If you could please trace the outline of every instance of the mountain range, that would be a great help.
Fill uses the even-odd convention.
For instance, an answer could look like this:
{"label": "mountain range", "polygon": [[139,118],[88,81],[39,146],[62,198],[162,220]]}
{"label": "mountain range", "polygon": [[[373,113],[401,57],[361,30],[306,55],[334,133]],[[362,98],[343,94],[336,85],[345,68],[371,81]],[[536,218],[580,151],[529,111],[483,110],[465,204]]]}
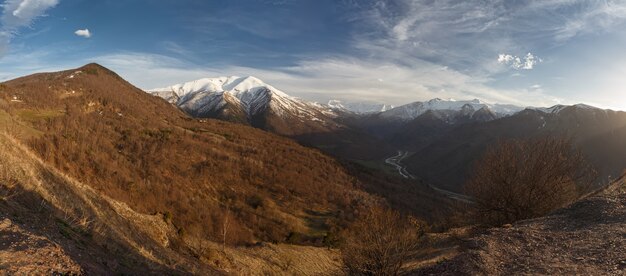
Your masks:
{"label": "mountain range", "polygon": [[186,112],[195,117],[214,117],[247,123],[260,128],[271,127],[263,123],[267,121],[266,116],[275,116],[287,121],[295,117],[301,122],[319,122],[337,127],[337,124],[328,123],[343,113],[350,113],[356,115],[368,115],[377,114],[386,119],[392,120],[409,121],[429,111],[454,112],[460,112],[463,117],[473,118],[494,119],[511,115],[524,109],[518,106],[503,104],[489,104],[476,99],[467,101],[443,100],[438,98],[424,102],[415,102],[396,107],[380,103],[356,102],[348,102],[337,100],[331,100],[326,104],[309,102],[290,96],[283,92],[253,76],[241,77],[232,76],[228,77],[206,78],[174,85],[164,88],[150,89],[149,93],[163,98],[179,107]]}
{"label": "mountain range", "polygon": [[[266,130],[293,138],[306,145],[316,147],[335,156],[355,161],[380,162],[386,157],[393,156],[398,150],[411,152],[403,162],[409,172],[423,181],[455,191],[461,191],[470,167],[486,148],[500,139],[520,139],[552,135],[569,137],[585,152],[598,168],[602,178],[619,175],[626,166],[626,159],[621,151],[609,150],[613,148],[626,148],[626,113],[598,108],[583,104],[546,107],[524,107],[507,104],[486,103],[478,99],[468,100],[444,100],[438,98],[422,102],[415,102],[395,107],[382,104],[352,103],[332,100],[327,104],[310,103],[293,97],[253,77],[221,77],[180,84],[150,92],[175,104],[192,116],[216,118],[245,123]],[[235,117],[224,114],[240,114]]]}
{"label": "mountain range", "polygon": [[382,112],[395,108],[393,105],[388,105],[383,103],[361,102],[354,102],[338,100],[329,100],[327,104],[330,108],[339,112],[350,112],[358,114],[368,114]]}

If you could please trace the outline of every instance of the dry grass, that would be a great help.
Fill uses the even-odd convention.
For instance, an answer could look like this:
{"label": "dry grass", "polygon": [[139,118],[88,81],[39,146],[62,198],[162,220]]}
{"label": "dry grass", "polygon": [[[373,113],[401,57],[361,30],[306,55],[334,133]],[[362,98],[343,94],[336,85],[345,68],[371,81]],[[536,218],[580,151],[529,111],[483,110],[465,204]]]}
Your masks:
{"label": "dry grass", "polygon": [[[0,178],[6,191],[28,191],[41,196],[41,201],[34,201],[49,213],[57,209],[56,219],[65,236],[77,240],[84,236],[90,237],[88,241],[98,245],[103,245],[116,252],[118,259],[131,258],[135,253],[142,257],[137,262],[149,262],[194,273],[216,272],[208,267],[203,267],[202,263],[227,271],[245,275],[254,275],[261,271],[274,275],[320,275],[338,267],[336,250],[306,246],[264,244],[251,247],[227,247],[225,252],[221,251],[221,244],[207,240],[188,240],[188,244],[202,244],[204,248],[195,252],[199,256],[191,258],[169,249],[172,245],[169,238],[177,235],[177,229],[164,221],[162,215],[146,215],[135,212],[125,204],[105,196],[85,185],[67,176],[43,162],[18,141],[4,134],[0,134]],[[1,194],[0,201],[12,205],[22,203],[22,209],[32,209],[33,202],[24,202],[19,192]],[[17,207],[9,210],[16,211]]]}
{"label": "dry grass", "polygon": [[[69,81],[66,72],[35,75],[3,84],[4,93],[0,97],[16,97],[21,100],[4,105],[6,118],[20,126],[38,131],[42,135],[24,135],[14,129],[6,129],[9,134],[0,136],[0,167],[9,171],[4,174],[14,178],[12,190],[26,191],[36,199],[20,199],[24,212],[36,205],[41,212],[52,212],[57,219],[53,224],[68,239],[92,243],[126,259],[189,272],[212,271],[207,265],[216,266],[211,260],[199,258],[198,247],[221,246],[219,234],[227,205],[233,216],[227,235],[228,244],[253,244],[260,240],[283,242],[293,233],[322,236],[327,227],[349,215],[354,204],[365,204],[373,198],[355,187],[356,181],[335,161],[317,151],[305,148],[289,140],[247,127],[211,120],[203,122],[188,119],[168,104],[129,85],[107,70],[97,66],[92,66],[97,74],[83,74]],[[289,258],[310,259],[311,265],[299,270],[322,269],[328,261],[324,249],[303,246],[293,247],[278,245],[257,247],[227,247],[225,257],[233,263],[226,269],[237,269],[256,266],[270,269],[283,258],[289,262],[278,266],[285,271],[290,271]],[[65,97],[60,87],[82,91],[78,96]],[[315,223],[311,223],[311,213],[328,211],[331,216],[315,217]],[[2,193],[5,201],[18,202],[12,193]],[[323,255],[313,260],[315,254]]]}
{"label": "dry grass", "polygon": [[[46,163],[116,200],[125,203],[136,212],[147,214],[167,214],[179,234],[190,235],[200,239],[222,240],[222,228],[226,207],[233,216],[227,239],[228,244],[253,244],[259,241],[285,242],[292,233],[309,233],[316,229],[309,229],[307,211],[330,210],[337,216],[328,218],[329,225],[351,213],[353,205],[374,200],[356,187],[358,182],[339,163],[315,150],[305,148],[292,141],[249,127],[211,120],[201,121],[189,119],[174,107],[137,89],[106,69],[96,65],[90,65],[78,70],[30,76],[5,83],[5,93],[0,95],[8,103],[5,108],[11,118],[38,131],[42,135],[21,137]],[[262,204],[249,204],[252,196],[259,197]],[[68,98],[68,91],[78,91]],[[16,96],[20,102],[10,102]],[[76,71],[95,72],[75,74]]]}
{"label": "dry grass", "polygon": [[[250,274],[264,270],[289,274],[320,274],[336,266],[335,251],[302,245],[324,246],[327,238],[356,216],[353,211],[383,200],[363,190],[389,198],[392,206],[423,214],[429,213],[439,199],[415,185],[354,170],[319,152],[302,146],[290,140],[254,128],[213,120],[192,120],[165,101],[149,95],[127,83],[112,72],[97,65],[89,65],[80,69],[85,73],[68,78],[75,70],[29,76],[3,83],[0,95],[0,124],[3,117],[14,126],[6,129],[13,137],[1,137],[0,153],[20,170],[9,174],[23,177],[15,184],[41,198],[23,206],[41,206],[42,212],[54,212],[67,236],[74,239],[83,239],[84,233],[90,234],[88,240],[115,254],[126,251],[136,259],[155,266],[190,272],[212,271],[207,265]],[[226,252],[216,253],[225,237]],[[15,195],[7,193],[3,197],[13,200]],[[283,245],[284,241],[300,245]],[[68,91],[78,91],[68,97]]]}

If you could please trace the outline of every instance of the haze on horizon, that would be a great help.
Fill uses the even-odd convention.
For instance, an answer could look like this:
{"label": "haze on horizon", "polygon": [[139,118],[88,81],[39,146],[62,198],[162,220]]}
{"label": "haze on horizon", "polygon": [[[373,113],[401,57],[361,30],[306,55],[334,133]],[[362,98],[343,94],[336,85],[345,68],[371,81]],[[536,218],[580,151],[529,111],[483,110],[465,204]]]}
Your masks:
{"label": "haze on horizon", "polygon": [[53,71],[77,67],[90,62],[97,62],[112,69],[140,88],[149,89],[206,77],[234,75],[253,75],[294,96],[322,102],[332,98],[379,102],[396,105],[435,98],[472,99],[529,106],[584,103],[601,107],[626,110],[626,57],[621,54],[626,45],[626,2],[605,0],[488,1],[354,0],[243,0],[239,1],[165,0],[161,1],[3,0],[0,18],[0,81],[40,71]]}

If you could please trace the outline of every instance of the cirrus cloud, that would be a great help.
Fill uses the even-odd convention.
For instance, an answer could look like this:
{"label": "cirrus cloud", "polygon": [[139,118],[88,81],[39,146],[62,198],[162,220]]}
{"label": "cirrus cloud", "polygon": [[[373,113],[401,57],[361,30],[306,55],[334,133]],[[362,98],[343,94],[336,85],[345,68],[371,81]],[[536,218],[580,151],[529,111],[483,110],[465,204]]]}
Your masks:
{"label": "cirrus cloud", "polygon": [[36,18],[44,15],[47,10],[55,6],[59,3],[59,0],[6,0],[0,6],[3,10],[0,16],[0,57],[6,49],[13,36],[16,35],[20,28],[29,26]]}

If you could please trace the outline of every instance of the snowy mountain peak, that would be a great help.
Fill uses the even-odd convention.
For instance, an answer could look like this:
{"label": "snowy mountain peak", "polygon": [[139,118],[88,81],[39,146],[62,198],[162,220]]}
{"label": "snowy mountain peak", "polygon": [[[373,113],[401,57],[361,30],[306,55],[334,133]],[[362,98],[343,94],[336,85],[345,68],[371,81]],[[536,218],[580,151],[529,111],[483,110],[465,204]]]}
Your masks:
{"label": "snowy mountain peak", "polygon": [[545,113],[551,113],[556,114],[560,112],[569,107],[582,109],[583,110],[597,110],[606,111],[600,108],[580,103],[582,104],[577,104],[569,106],[567,105],[561,105],[561,104],[550,107],[544,108],[546,107],[534,108],[530,108],[528,109],[535,110]]}
{"label": "snowy mountain peak", "polygon": [[493,104],[489,104],[478,99],[466,100],[459,100],[459,101],[451,99],[447,100],[443,100],[439,98],[436,98],[425,102],[416,102],[394,108],[390,110],[386,111],[381,114],[383,117],[394,118],[402,120],[411,120],[421,115],[430,110],[448,110],[460,112],[466,115],[470,115],[484,108],[500,117],[511,115],[524,109],[515,105]]}
{"label": "snowy mountain peak", "polygon": [[246,94],[254,94],[267,90],[279,96],[285,97],[289,97],[288,95],[281,91],[253,76],[242,77],[236,76],[230,76],[228,77],[204,78],[180,84],[173,85],[165,88],[152,89],[151,92],[172,92],[180,98],[184,97],[189,94],[202,92],[227,93],[239,98]]}
{"label": "snowy mountain peak", "polygon": [[268,116],[274,116],[283,119],[290,124],[306,122],[315,122],[318,128],[337,127],[330,119],[335,114],[326,107],[320,107],[290,96],[257,78],[252,76],[241,77],[237,76],[205,78],[185,83],[173,85],[165,88],[155,89],[149,92],[156,96],[163,98],[176,105],[189,114],[195,117],[202,117],[217,118],[226,117],[230,118],[236,117],[238,122],[245,121],[252,124],[262,124],[267,121]]}
{"label": "snowy mountain peak", "polygon": [[469,104],[466,104],[462,106],[460,112],[462,115],[466,115],[471,116],[476,110],[473,106]]}

